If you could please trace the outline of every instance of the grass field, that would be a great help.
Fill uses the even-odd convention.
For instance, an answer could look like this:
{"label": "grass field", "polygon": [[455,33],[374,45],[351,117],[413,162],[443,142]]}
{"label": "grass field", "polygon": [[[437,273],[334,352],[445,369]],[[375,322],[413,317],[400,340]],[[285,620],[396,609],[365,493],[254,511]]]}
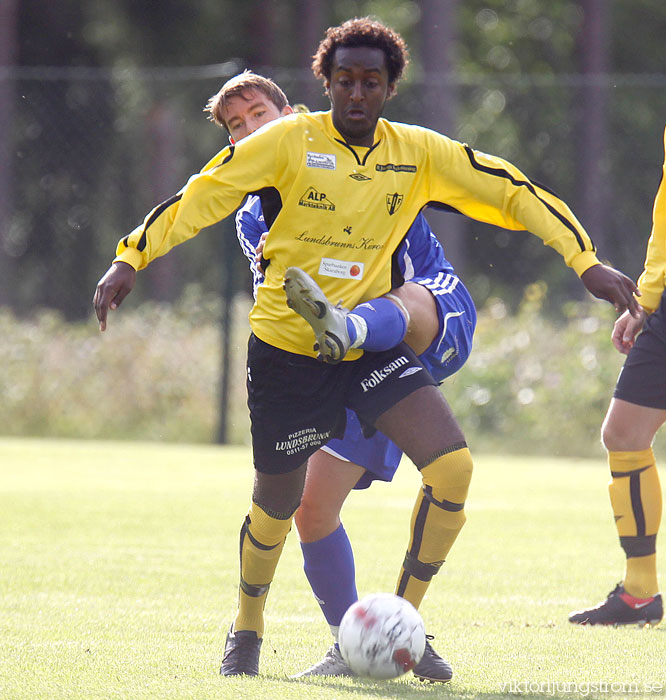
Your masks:
{"label": "grass field", "polygon": [[[422,685],[410,675],[396,681],[374,682],[351,679],[289,680],[289,676],[319,659],[330,643],[329,633],[304,579],[296,533],[289,537],[269,598],[260,679],[231,679],[218,676],[222,646],[236,603],[238,530],[247,508],[252,475],[248,450],[240,448],[3,439],[0,448],[0,700],[27,699],[262,699],[312,698],[327,700],[406,698],[595,697],[658,697],[666,694],[666,638],[663,630],[577,628],[567,622],[568,610],[600,600],[621,576],[623,563],[607,501],[605,464],[598,461],[477,456],[466,527],[421,609],[435,647],[454,665],[454,681],[446,686]],[[343,520],[355,546],[359,593],[392,589],[406,543],[407,525],[418,481],[412,467],[404,464],[394,484],[379,484],[350,498]]]}

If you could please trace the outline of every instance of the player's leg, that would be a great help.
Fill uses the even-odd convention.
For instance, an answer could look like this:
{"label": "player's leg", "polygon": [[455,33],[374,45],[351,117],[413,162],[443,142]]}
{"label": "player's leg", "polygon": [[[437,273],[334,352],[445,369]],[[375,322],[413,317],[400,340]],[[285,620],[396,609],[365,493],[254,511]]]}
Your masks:
{"label": "player's leg", "polygon": [[[423,387],[404,398],[378,418],[375,425],[399,445],[419,469],[422,481],[412,513],[409,544],[398,579],[396,593],[405,598],[418,608],[433,578],[439,571],[465,522],[464,507],[472,472],[472,460],[462,432],[441,392],[436,387]],[[414,675],[423,680],[446,682],[452,678],[451,666],[435,652],[428,641],[424,657],[414,669]]]}
{"label": "player's leg", "polygon": [[355,569],[353,553],[350,541],[340,519],[340,511],[347,496],[365,472],[364,468],[340,458],[323,450],[318,450],[309,460],[306,481],[302,499],[294,519],[299,533],[304,562],[304,570],[316,599],[328,623],[334,638],[333,643],[322,659],[301,673],[296,674],[294,678],[316,675],[339,676],[353,675],[342,658],[337,643],[337,633],[342,618],[348,607],[358,599],[355,582]]}
{"label": "player's leg", "polygon": [[330,303],[314,280],[306,273],[298,268],[287,269],[284,284],[288,305],[299,314],[312,326],[316,341],[315,347],[319,352],[321,358],[330,363],[340,362],[351,347],[374,351],[381,351],[395,347],[404,339],[409,323],[409,312],[399,298],[393,295],[377,298],[361,304],[350,311]]}
{"label": "player's leg", "polygon": [[340,519],[340,512],[345,499],[365,472],[362,467],[343,460],[320,449],[310,457],[303,496],[295,517],[304,558],[304,569],[310,585],[334,636],[344,613],[351,604],[357,600],[354,559],[351,545]]}
{"label": "player's leg", "polygon": [[656,537],[661,519],[662,495],[651,443],[656,433],[666,419],[666,311],[663,300],[660,308],[648,318],[645,329],[638,337],[623,366],[602,429],[602,440],[607,450],[611,476],[609,492],[620,542],[626,556],[625,577],[600,605],[570,614],[569,621],[578,624],[608,624],[657,623],[663,616],[663,605],[658,590],[656,559]]}
{"label": "player's leg", "polygon": [[612,399],[602,430],[602,440],[607,449],[611,477],[609,492],[619,538],[626,557],[625,577],[599,606],[571,613],[570,622],[581,624],[610,624],[655,623],[662,619],[663,607],[658,585],[656,557],[656,537],[661,519],[662,503],[661,489],[651,442],[658,429],[666,420],[666,411],[637,405],[618,399]]}
{"label": "player's leg", "polygon": [[248,403],[250,410],[255,471],[255,479],[249,512],[240,530],[240,578],[238,611],[227,638],[221,670],[222,675],[256,675],[263,632],[263,613],[266,599],[294,513],[299,505],[305,479],[308,456],[340,431],[345,418],[341,397],[336,397],[337,385],[336,378],[343,368],[325,366],[311,358],[284,352],[265,343],[252,336],[248,348]]}
{"label": "player's leg", "polygon": [[[434,296],[424,285],[408,282],[402,286],[391,291],[387,298],[395,303],[399,302],[408,314],[408,324],[404,340],[414,351],[418,356],[426,351],[436,337],[440,329],[440,323]],[[387,347],[379,349],[390,349]]]}
{"label": "player's leg", "polygon": [[220,669],[221,675],[256,675],[258,671],[259,654],[264,630],[264,609],[270,587],[302,490],[307,467],[306,463],[286,474],[270,475],[255,471],[255,481],[250,508],[241,528],[240,537],[240,580],[237,613],[226,641],[224,658]]}

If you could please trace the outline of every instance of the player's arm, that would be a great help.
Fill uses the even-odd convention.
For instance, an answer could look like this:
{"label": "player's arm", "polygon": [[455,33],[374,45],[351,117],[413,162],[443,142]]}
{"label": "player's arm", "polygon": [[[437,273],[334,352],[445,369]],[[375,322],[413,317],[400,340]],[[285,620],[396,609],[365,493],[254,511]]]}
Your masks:
{"label": "player's arm", "polygon": [[261,256],[265,242],[267,231],[260,198],[255,195],[251,195],[237,212],[235,221],[237,235],[242,251],[247,258],[253,277],[253,290],[256,296],[256,288],[263,280],[265,272],[261,264]]}
{"label": "player's arm", "polygon": [[151,211],[140,226],[119,242],[113,264],[99,282],[92,302],[102,331],[106,328],[108,309],[116,309],[131,289],[134,281],[125,266],[131,267],[134,271],[143,269],[154,259],[165,254],[175,246],[197,235],[200,230],[223,219],[237,208],[247,192],[257,190],[273,182],[278,160],[276,147],[282,139],[267,135],[261,137],[258,131],[252,138],[244,139],[240,145],[223,149],[216,165],[192,177],[180,192]]}
{"label": "player's arm", "polygon": [[[662,170],[662,176],[653,207],[653,225],[647,248],[644,269],[638,281],[638,286],[641,292],[641,305],[649,312],[654,311],[659,305],[664,290],[666,279],[666,157]],[[664,136],[664,146],[666,154],[666,130]]]}
{"label": "player's arm", "polygon": [[595,248],[587,233],[566,204],[552,192],[531,180],[517,168],[503,159],[482,153],[444,137],[431,146],[435,157],[433,163],[439,161],[446,165],[440,172],[432,193],[433,201],[440,201],[475,219],[513,230],[526,230],[541,238],[545,244],[555,249],[581,278],[587,289],[595,296],[610,301],[619,312],[629,308],[633,315],[639,315],[640,309],[634,295],[637,289],[633,281],[619,271],[601,264],[597,257]]}

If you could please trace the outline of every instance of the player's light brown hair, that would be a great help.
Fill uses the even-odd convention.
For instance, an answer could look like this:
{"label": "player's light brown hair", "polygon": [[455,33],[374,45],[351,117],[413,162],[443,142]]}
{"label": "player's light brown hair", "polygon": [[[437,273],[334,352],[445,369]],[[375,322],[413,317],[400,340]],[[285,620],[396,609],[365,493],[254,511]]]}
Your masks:
{"label": "player's light brown hair", "polygon": [[368,47],[381,49],[385,54],[388,71],[389,83],[395,83],[401,78],[404,70],[409,61],[409,53],[406,43],[399,33],[376,20],[366,16],[361,18],[353,18],[338,26],[328,28],[313,58],[312,69],[315,77],[323,81],[330,81],[333,56],[338,47]]}
{"label": "player's light brown hair", "polygon": [[246,93],[249,90],[255,90],[264,94],[281,112],[288,104],[288,100],[284,92],[273,80],[257,74],[249,70],[245,71],[229,79],[216,94],[209,99],[203,111],[209,113],[208,119],[228,130],[223,114],[223,109],[229,99],[233,97],[239,97],[247,101]]}

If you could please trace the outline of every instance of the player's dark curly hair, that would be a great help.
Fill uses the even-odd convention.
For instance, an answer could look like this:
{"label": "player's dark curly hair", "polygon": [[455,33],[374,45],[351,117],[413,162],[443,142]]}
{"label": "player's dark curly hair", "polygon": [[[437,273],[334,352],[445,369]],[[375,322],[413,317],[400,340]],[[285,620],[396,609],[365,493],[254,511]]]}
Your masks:
{"label": "player's dark curly hair", "polygon": [[349,19],[341,25],[328,28],[313,58],[312,69],[316,78],[323,80],[330,80],[333,57],[337,47],[365,47],[378,48],[385,52],[389,82],[394,83],[400,79],[409,60],[409,53],[406,43],[400,34],[380,22],[369,17]]}

